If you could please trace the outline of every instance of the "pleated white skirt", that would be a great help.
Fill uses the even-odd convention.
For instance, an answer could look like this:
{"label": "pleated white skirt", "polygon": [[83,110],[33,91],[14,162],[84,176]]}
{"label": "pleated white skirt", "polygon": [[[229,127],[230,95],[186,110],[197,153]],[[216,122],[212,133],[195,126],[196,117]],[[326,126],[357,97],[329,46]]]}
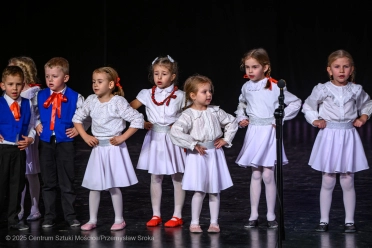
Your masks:
{"label": "pleated white skirt", "polygon": [[201,191],[207,193],[218,193],[222,190],[229,188],[233,185],[231,177],[229,172],[224,153],[223,148],[217,149],[212,149],[206,150],[206,154],[202,156],[195,151],[188,150],[187,152],[185,170],[182,183],[182,189],[186,190],[195,191]]}
{"label": "pleated white skirt", "polygon": [[310,156],[309,165],[316,170],[329,173],[352,173],[368,169],[369,167],[361,140],[359,134],[353,126],[352,128],[343,129],[335,128],[326,128],[319,131],[317,136]]}
{"label": "pleated white skirt", "polygon": [[118,146],[109,145],[100,145],[93,148],[89,159],[83,180],[82,186],[91,190],[105,190],[116,187],[125,187],[136,184],[138,182],[128,150],[125,142]]}
{"label": "pleated white skirt", "polygon": [[[277,157],[276,145],[277,141],[276,136],[276,129],[271,125],[255,125],[249,124],[248,129],[246,133],[242,148],[240,152],[237,157],[236,162],[239,166],[246,167],[250,166],[255,167],[261,166],[268,167],[272,167],[276,165]],[[288,164],[288,160],[285,153],[284,146],[283,144],[282,149],[282,165]]]}
{"label": "pleated white skirt", "polygon": [[184,173],[184,166],[186,158],[186,153],[183,148],[175,145],[170,140],[168,132],[162,132],[150,130],[146,133],[138,161],[137,168],[143,170],[148,170],[149,173],[159,175],[172,175],[176,173]]}

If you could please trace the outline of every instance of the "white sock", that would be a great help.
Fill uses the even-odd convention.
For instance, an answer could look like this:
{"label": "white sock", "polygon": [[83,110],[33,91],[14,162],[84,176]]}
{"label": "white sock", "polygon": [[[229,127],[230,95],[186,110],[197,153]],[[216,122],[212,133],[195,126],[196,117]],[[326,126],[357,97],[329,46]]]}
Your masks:
{"label": "white sock", "polygon": [[115,224],[119,224],[123,222],[124,221],[123,214],[123,205],[122,194],[120,188],[110,188],[109,191],[111,195],[113,206],[115,214]]}
{"label": "white sock", "polygon": [[320,194],[320,207],[321,217],[320,222],[330,223],[329,222],[329,214],[332,201],[332,195],[336,182],[336,174],[332,173],[323,173],[322,180],[322,182]]}
{"label": "white sock", "polygon": [[354,216],[356,200],[356,196],[354,184],[354,174],[341,174],[340,177],[340,182],[343,192],[343,198],[345,210],[345,224],[348,223],[354,223]]}
{"label": "white sock", "polygon": [[91,190],[89,194],[89,210],[90,216],[89,223],[96,224],[97,222],[97,217],[99,205],[100,201],[101,191],[99,191]]}
{"label": "white sock", "polygon": [[163,175],[158,175],[152,174],[151,177],[150,191],[151,195],[151,199],[153,214],[153,216],[157,216],[161,217],[161,213],[160,209],[161,205],[162,189],[162,187]]}
{"label": "white sock", "polygon": [[40,189],[40,183],[39,179],[38,174],[28,174],[27,176],[26,174],[29,183],[29,187],[31,202],[31,209],[30,214],[34,214],[38,212],[39,212],[38,203],[39,203]]}
{"label": "white sock", "polygon": [[209,200],[210,216],[210,223],[213,224],[218,224],[218,220],[220,205],[220,194],[218,193],[214,194],[210,193],[209,196]]}
{"label": "white sock", "polygon": [[192,217],[191,224],[195,224],[198,225],[199,223],[199,219],[201,211],[204,198],[206,194],[206,193],[198,191],[195,191],[193,196],[192,199],[191,207],[192,213]]}
{"label": "white sock", "polygon": [[172,178],[174,189],[174,202],[175,206],[174,207],[174,211],[173,216],[175,216],[179,218],[182,218],[182,211],[184,203],[185,196],[185,192],[182,188],[182,180],[183,174],[181,173],[177,173],[173,175],[172,174]]}
{"label": "white sock", "polygon": [[252,167],[252,172],[250,188],[250,197],[251,213],[249,219],[250,220],[257,220],[258,218],[258,209],[261,192],[262,174],[262,167],[260,167],[256,168]]}
{"label": "white sock", "polygon": [[267,207],[267,221],[271,221],[275,220],[276,216],[275,214],[276,194],[276,184],[274,174],[274,167],[265,167],[263,170],[263,181],[265,184],[265,191]]}

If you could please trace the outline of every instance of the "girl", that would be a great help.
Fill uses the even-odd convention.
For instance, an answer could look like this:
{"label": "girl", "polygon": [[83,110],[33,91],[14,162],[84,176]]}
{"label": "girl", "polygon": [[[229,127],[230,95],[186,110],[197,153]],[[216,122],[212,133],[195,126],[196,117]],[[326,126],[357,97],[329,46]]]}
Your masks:
{"label": "girl", "polygon": [[151,89],[144,89],[140,91],[135,100],[131,101],[131,106],[136,109],[143,105],[146,105],[146,114],[149,122],[145,122],[145,128],[149,130],[146,134],[140,155],[137,167],[138,169],[147,170],[151,175],[151,180],[150,187],[153,216],[146,224],[148,226],[157,226],[162,222],[160,209],[162,192],[162,182],[165,175],[171,175],[174,188],[174,210],[173,217],[165,223],[165,227],[176,227],[183,224],[182,215],[185,193],[181,185],[184,168],[185,152],[179,147],[173,144],[169,137],[169,131],[171,126],[181,114],[184,101],[184,91],[177,89],[178,65],[169,55],[165,57],[157,57],[152,63],[150,67],[149,79],[155,84]]}
{"label": "girl", "polygon": [[[269,58],[267,52],[261,48],[251,50],[244,55],[241,61],[241,68],[245,70],[247,78],[251,79],[243,85],[239,99],[239,104],[236,112],[239,127],[248,127],[242,148],[236,160],[237,165],[244,167],[252,166],[252,173],[250,187],[250,195],[251,213],[248,222],[244,227],[251,228],[258,226],[258,208],[261,192],[261,181],[263,180],[265,187],[267,210],[267,224],[269,228],[277,228],[278,224],[276,220],[275,210],[276,196],[276,186],[274,178],[274,170],[276,162],[276,134],[274,113],[279,104],[278,98],[280,94],[280,89],[276,84],[276,80],[270,78],[271,67]],[[283,121],[293,119],[298,113],[301,106],[301,100],[294,95],[290,93],[285,88],[283,89],[285,106]],[[283,164],[287,164],[288,161],[283,148]]]}
{"label": "girl", "polygon": [[[120,230],[124,228],[126,224],[122,216],[123,208],[122,195],[120,187],[126,187],[138,183],[125,141],[136,132],[139,128],[143,128],[144,122],[143,115],[131,107],[124,97],[124,92],[119,82],[120,80],[116,71],[110,67],[102,67],[94,70],[93,75],[92,86],[95,93],[89,96],[84,103],[82,108],[78,109],[73,118],[74,125],[83,139],[89,146],[93,147],[87,166],[85,174],[83,179],[82,186],[90,189],[89,204],[90,220],[80,228],[83,230],[91,230],[96,227],[98,210],[101,191],[106,190],[110,192],[113,204],[115,215],[115,223],[112,225],[111,230]],[[93,136],[87,134],[82,123],[89,116],[92,120],[92,132]],[[123,134],[123,131],[126,127],[126,121],[131,123],[128,129]]]}
{"label": "girl", "polygon": [[351,55],[345,50],[337,50],[329,55],[328,60],[327,71],[331,80],[323,84],[319,83],[313,90],[310,96],[305,100],[302,111],[305,115],[306,120],[312,125],[320,129],[315,141],[310,158],[309,165],[314,169],[322,172],[322,183],[320,193],[320,208],[321,216],[319,225],[316,227],[316,231],[324,232],[328,230],[329,215],[332,199],[332,195],[336,180],[336,175],[340,173],[340,182],[343,192],[343,196],[345,211],[345,223],[344,228],[345,232],[355,232],[354,216],[356,200],[354,184],[354,173],[369,168],[360,137],[355,127],[362,127],[370,117],[372,112],[372,102],[369,96],[362,88],[362,86],[354,83],[355,73],[354,61]]}
{"label": "girl", "polygon": [[[41,214],[39,210],[40,183],[38,174],[40,173],[39,157],[38,152],[38,137],[36,134],[35,138],[34,143],[26,148],[26,177],[28,181],[30,195],[31,201],[31,208],[29,216],[27,218],[28,221],[32,221],[37,220],[41,218]],[[24,87],[21,93],[21,96],[28,99],[32,99],[40,89],[39,79],[37,77],[37,68],[35,63],[33,59],[29,57],[22,56],[10,58],[7,65],[12,65],[17,66],[21,68],[24,74]],[[21,210],[18,215],[18,218],[21,220],[24,214],[24,201],[27,187],[25,185],[21,198]]]}
{"label": "girl", "polygon": [[[213,87],[212,81],[207,77],[200,75],[196,75],[188,78],[185,83],[184,88],[186,95],[185,101],[192,102],[185,109],[180,117],[172,126],[170,133],[172,142],[179,146],[187,149],[187,152],[184,177],[182,183],[182,189],[187,190],[194,191],[191,205],[192,211],[192,218],[190,228],[190,232],[194,232],[198,233],[202,232],[199,223],[199,219],[205,194],[209,192],[210,222],[208,232],[220,232],[218,220],[220,201],[220,191],[230,187],[233,185],[224,155],[223,146],[230,148],[238,127],[236,120],[232,115],[228,114],[217,106],[210,105],[212,99]],[[221,131],[224,127],[224,133]]]}

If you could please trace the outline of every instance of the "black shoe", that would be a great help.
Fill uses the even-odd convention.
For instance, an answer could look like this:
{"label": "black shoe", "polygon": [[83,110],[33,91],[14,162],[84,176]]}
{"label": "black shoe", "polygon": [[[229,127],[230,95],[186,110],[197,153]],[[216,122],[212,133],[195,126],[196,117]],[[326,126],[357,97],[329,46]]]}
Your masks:
{"label": "black shoe", "polygon": [[267,224],[268,228],[274,228],[272,229],[277,228],[278,228],[278,222],[275,220],[271,221],[268,221]]}
{"label": "black shoe", "polygon": [[328,223],[324,222],[320,222],[319,224],[315,229],[315,231],[320,232],[324,232],[328,231]]}
{"label": "black shoe", "polygon": [[254,228],[258,226],[258,220],[249,220],[247,224],[244,225],[245,228]]}
{"label": "black shoe", "polygon": [[44,220],[44,222],[42,224],[42,228],[50,228],[54,226],[55,224],[53,220]]}
{"label": "black shoe", "polygon": [[72,227],[77,227],[81,225],[81,224],[78,220],[74,219],[75,220],[68,221],[69,225]]}
{"label": "black shoe", "polygon": [[344,226],[344,232],[347,233],[352,233],[357,231],[356,228],[355,224],[353,223],[346,223]]}
{"label": "black shoe", "polygon": [[19,222],[19,223],[11,225],[9,225],[8,229],[17,229],[21,231],[26,230],[30,229],[28,228],[30,227],[26,225],[22,222]]}

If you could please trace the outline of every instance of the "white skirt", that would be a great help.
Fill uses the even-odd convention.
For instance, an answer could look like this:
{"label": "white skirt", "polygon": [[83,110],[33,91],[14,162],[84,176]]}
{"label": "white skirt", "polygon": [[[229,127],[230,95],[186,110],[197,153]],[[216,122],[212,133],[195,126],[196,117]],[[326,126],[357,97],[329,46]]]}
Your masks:
{"label": "white skirt", "polygon": [[138,161],[137,168],[143,170],[148,170],[149,173],[159,175],[172,175],[176,173],[184,173],[184,166],[186,158],[186,153],[183,148],[175,145],[170,140],[168,131],[165,132],[159,131],[150,130],[146,133]]}
{"label": "white skirt", "polygon": [[[239,166],[246,167],[250,166],[255,167],[261,166],[268,167],[272,167],[276,165],[277,157],[277,153],[276,146],[277,148],[276,129],[271,125],[255,125],[249,124],[247,130],[242,148],[236,160],[236,162]],[[282,145],[282,165],[288,164],[288,160],[285,153],[284,149],[284,145]]]}
{"label": "white skirt", "polygon": [[351,127],[346,129],[334,128],[326,128],[319,131],[314,144],[309,161],[309,165],[316,170],[328,173],[352,173],[368,169],[369,167],[361,140],[359,134],[355,128]]}
{"label": "white skirt", "polygon": [[26,173],[24,174],[36,174],[40,173],[40,168],[39,159],[38,148],[39,138],[37,134],[35,137],[34,143],[29,146],[25,149],[26,153]]}
{"label": "white skirt", "polygon": [[214,148],[206,150],[206,154],[202,156],[196,151],[187,150],[185,170],[182,183],[182,189],[186,190],[195,191],[199,191],[207,193],[219,193],[220,191],[230,187],[233,185],[231,177],[229,172],[224,153],[223,148],[217,149]]}
{"label": "white skirt", "polygon": [[128,151],[125,141],[120,146],[114,146],[109,144],[108,140],[102,141],[101,139],[100,145],[93,148],[89,159],[83,180],[82,186],[91,190],[107,190],[111,188],[121,187],[125,187],[136,184],[138,182]]}

